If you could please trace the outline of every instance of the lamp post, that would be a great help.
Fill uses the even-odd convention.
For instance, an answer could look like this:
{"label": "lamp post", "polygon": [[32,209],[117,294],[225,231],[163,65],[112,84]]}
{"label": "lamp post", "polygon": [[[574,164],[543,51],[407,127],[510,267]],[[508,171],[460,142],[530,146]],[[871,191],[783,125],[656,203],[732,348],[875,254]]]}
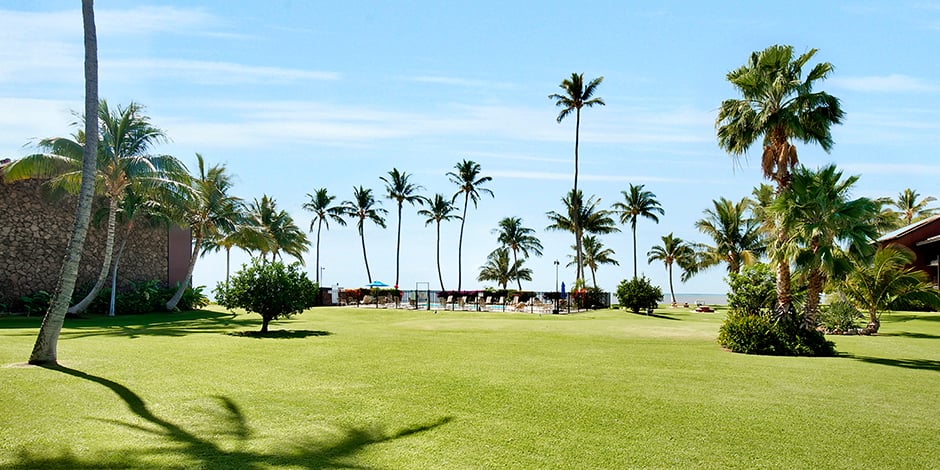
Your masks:
{"label": "lamp post", "polygon": [[325,271],[325,267],[320,267],[320,284],[322,285],[324,281],[324,276],[323,272]]}
{"label": "lamp post", "polygon": [[553,313],[557,314],[559,311],[559,295],[558,291],[559,267],[560,263],[557,259],[552,263],[554,263],[556,270],[555,301],[555,307]]}

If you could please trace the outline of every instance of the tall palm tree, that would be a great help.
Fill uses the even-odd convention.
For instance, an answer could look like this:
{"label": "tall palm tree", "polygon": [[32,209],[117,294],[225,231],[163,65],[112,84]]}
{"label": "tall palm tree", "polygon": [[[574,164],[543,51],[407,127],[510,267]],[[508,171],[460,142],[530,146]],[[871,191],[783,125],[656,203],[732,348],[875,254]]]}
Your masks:
{"label": "tall palm tree", "polygon": [[925,218],[936,214],[940,209],[927,207],[930,203],[936,201],[936,198],[929,196],[919,199],[920,195],[917,191],[907,188],[898,194],[898,198],[891,203],[898,209],[905,226],[911,224],[913,221]]}
{"label": "tall palm tree", "polygon": [[262,259],[266,260],[266,254],[270,252],[274,261],[280,258],[283,262],[282,251],[296,258],[303,264],[303,253],[309,248],[309,241],[304,233],[293,221],[292,217],[285,210],[278,210],[275,199],[267,195],[263,195],[261,200],[255,199],[248,207],[249,218],[254,219],[254,225],[261,230],[263,242],[257,247],[261,249]]}
{"label": "tall palm tree", "polygon": [[319,286],[320,279],[320,240],[321,230],[324,224],[329,230],[329,222],[331,219],[344,227],[347,223],[343,217],[343,210],[341,206],[335,206],[331,205],[336,198],[336,196],[329,195],[326,188],[319,188],[312,194],[308,193],[309,201],[303,204],[303,208],[314,213],[314,217],[311,221],[310,230],[312,233],[314,224],[317,223],[316,260],[316,281]]}
{"label": "tall palm tree", "polygon": [[[77,278],[80,261],[91,217],[92,201],[94,194],[95,180],[94,176],[96,162],[98,138],[98,123],[96,119],[86,119],[85,124],[85,135],[89,136],[84,143],[82,163],[82,174],[75,219],[56,289],[49,307],[43,319],[42,324],[28,362],[37,365],[57,363],[57,343]],[[98,76],[97,39],[94,15],[93,0],[82,0],[83,35],[84,39],[85,116],[98,116]]]}
{"label": "tall palm tree", "polygon": [[831,164],[815,171],[801,166],[793,171],[790,191],[781,195],[771,207],[776,219],[782,221],[790,235],[797,268],[806,273],[807,289],[804,321],[807,328],[815,328],[820,297],[827,281],[845,275],[851,266],[842,246],[865,255],[870,253],[872,244],[879,232],[875,223],[880,211],[880,205],[867,198],[848,199],[853,186],[858,180],[858,176],[842,177],[843,173]]}
{"label": "tall palm tree", "polygon": [[488,255],[486,264],[480,267],[480,271],[477,280],[482,281],[495,281],[505,289],[510,281],[515,280],[524,280],[531,281],[532,272],[531,269],[522,267],[525,260],[519,260],[514,262],[510,260],[509,249],[505,247],[499,247]]}
{"label": "tall palm tree", "polygon": [[644,185],[637,185],[629,184],[629,191],[620,191],[625,200],[616,202],[612,206],[615,211],[619,213],[621,223],[629,223],[631,227],[633,240],[633,255],[634,279],[637,279],[637,255],[636,228],[637,222],[640,217],[644,217],[657,223],[660,222],[657,215],[664,215],[664,210],[656,199],[656,195],[649,191],[644,190]]}
{"label": "tall palm tree", "polygon": [[[96,181],[96,192],[108,200],[107,224],[103,261],[94,285],[84,298],[67,311],[73,314],[82,313],[95,298],[107,279],[110,270],[115,242],[117,214],[127,191],[134,184],[151,187],[169,184],[185,185],[188,174],[184,165],[172,156],[147,154],[153,145],[167,140],[164,132],[151,124],[149,118],[142,114],[143,107],[133,102],[125,108],[110,109],[106,101],[101,99],[98,116],[100,131],[95,177]],[[43,139],[39,146],[48,152],[30,155],[10,165],[6,172],[6,180],[14,180],[33,177],[50,178],[46,185],[56,191],[74,194],[78,191],[81,180],[82,154],[86,135],[80,131],[74,139],[64,138]]]}
{"label": "tall palm tree", "polygon": [[482,194],[484,194],[494,197],[493,192],[489,189],[482,186],[493,179],[488,176],[480,176],[481,168],[478,163],[464,159],[455,165],[456,172],[453,171],[446,174],[451,182],[458,185],[458,189],[452,197],[451,202],[455,202],[458,197],[463,194],[465,200],[462,214],[458,248],[458,284],[457,291],[461,290],[462,284],[462,243],[467,212],[469,202],[472,201],[476,209]]}
{"label": "tall palm tree", "polygon": [[457,210],[456,206],[442,194],[436,193],[433,199],[428,200],[428,209],[419,210],[418,214],[426,217],[425,225],[431,224],[432,222],[436,224],[436,259],[441,291],[445,291],[443,280],[440,261],[440,226],[442,221],[447,221],[455,219],[461,219],[461,217],[451,213]]}
{"label": "tall palm tree", "polygon": [[[592,196],[584,203],[581,190],[576,193],[571,191],[561,200],[566,208],[565,214],[549,211],[546,215],[551,223],[547,226],[546,230],[575,232],[576,228],[583,233],[596,234],[608,234],[621,231],[616,227],[616,223],[612,217],[612,211],[598,208],[601,200]],[[575,246],[576,256],[576,264],[580,262],[583,270],[584,260],[583,252],[580,258],[577,253],[578,242]]]}
{"label": "tall palm tree", "polygon": [[[827,62],[818,63],[803,77],[802,69],[816,53],[814,48],[794,59],[792,46],[773,45],[760,52],[754,52],[746,64],[728,73],[726,78],[742,95],[742,99],[727,99],[721,103],[716,121],[718,145],[735,157],[743,156],[754,142],[762,138],[763,148],[761,161],[763,175],[776,183],[778,195],[789,190],[792,170],[798,163],[797,151],[791,140],[819,144],[827,153],[833,144],[830,126],[841,123],[844,113],[838,99],[824,92],[814,91],[815,83],[824,79],[833,71],[833,65]],[[792,300],[789,259],[776,262],[777,280],[777,316],[795,318]],[[784,227],[778,225],[775,244],[786,245],[788,235]]]}
{"label": "tall palm tree", "polygon": [[[559,86],[563,90],[562,94],[555,93],[548,96],[561,110],[556,119],[559,124],[574,110],[576,118],[574,157],[574,167],[573,194],[578,194],[580,117],[581,109],[585,107],[589,108],[597,105],[602,106],[606,104],[602,98],[594,96],[598,87],[603,82],[603,76],[593,79],[586,86],[584,82],[584,74],[572,73],[570,77],[563,80]],[[574,232],[576,240],[577,266],[576,276],[579,281],[583,276],[582,249],[582,231],[575,220]],[[576,199],[571,202],[581,202]],[[575,211],[580,210],[576,206]]]}
{"label": "tall palm tree", "polygon": [[229,286],[230,272],[230,253],[232,248],[236,247],[241,248],[250,254],[254,250],[265,245],[265,234],[263,228],[259,227],[256,220],[249,215],[247,207],[240,200],[236,205],[234,218],[235,224],[230,227],[221,229],[211,237],[204,241],[205,252],[217,252],[224,249],[226,253],[226,275],[225,288]]}
{"label": "tall palm tree", "polygon": [[695,253],[693,247],[678,237],[674,237],[673,232],[661,237],[662,241],[661,245],[653,246],[647,254],[649,263],[656,261],[663,261],[668,273],[671,301],[674,305],[676,301],[673,284],[673,265],[676,264],[682,269],[695,263]]}
{"label": "tall palm tree", "polygon": [[[589,235],[584,237],[582,246],[583,250],[583,262],[586,267],[590,269],[592,276],[592,281],[595,289],[599,288],[596,281],[596,271],[600,265],[606,264],[619,266],[619,262],[611,256],[615,254],[614,250],[604,247],[603,243],[594,235]],[[573,266],[577,261],[577,254],[569,256],[573,259],[567,266]],[[576,252],[576,246],[572,245],[572,250]]]}
{"label": "tall palm tree", "polygon": [[364,233],[365,222],[368,220],[385,229],[386,225],[383,216],[387,214],[387,210],[375,207],[378,203],[372,194],[372,190],[360,186],[353,188],[353,201],[343,201],[342,206],[345,214],[357,220],[357,229],[361,239],[364,261],[367,273],[368,283],[372,282],[371,274],[368,263]]}
{"label": "tall palm tree", "polygon": [[417,193],[424,187],[409,182],[410,175],[405,172],[399,172],[398,168],[393,168],[388,174],[388,178],[384,177],[379,177],[386,185],[386,198],[397,201],[397,209],[398,221],[396,245],[396,257],[395,288],[397,289],[399,284],[400,250],[401,231],[402,211],[403,203],[407,202],[413,206],[417,203],[423,205],[425,199]]}
{"label": "tall palm tree", "polygon": [[[518,217],[505,217],[498,222],[498,228],[491,232],[498,235],[498,241],[502,246],[510,249],[512,253],[514,263],[518,261],[518,252],[522,252],[527,259],[530,252],[537,256],[541,256],[543,247],[539,239],[534,235],[535,230],[522,226],[522,219]],[[521,280],[517,278],[518,287],[521,291]]]}
{"label": "tall palm tree", "polygon": [[189,226],[193,239],[192,251],[186,274],[173,296],[168,300],[165,306],[170,311],[174,310],[190,283],[196,260],[207,252],[204,245],[205,239],[211,239],[219,234],[234,231],[240,219],[241,199],[229,194],[232,186],[232,178],[224,165],[217,164],[207,168],[202,154],[196,153],[198,174],[191,179],[191,190],[184,195],[183,202],[174,208],[174,219]]}
{"label": "tall palm tree", "polygon": [[739,273],[742,266],[754,263],[765,252],[766,248],[758,219],[748,217],[747,212],[752,203],[747,197],[736,203],[724,198],[712,201],[714,208],[703,211],[706,217],[695,222],[696,229],[713,239],[714,245],[696,244],[697,257],[696,264],[688,268],[683,276],[683,281],[695,274],[714,265],[726,263],[728,273]]}

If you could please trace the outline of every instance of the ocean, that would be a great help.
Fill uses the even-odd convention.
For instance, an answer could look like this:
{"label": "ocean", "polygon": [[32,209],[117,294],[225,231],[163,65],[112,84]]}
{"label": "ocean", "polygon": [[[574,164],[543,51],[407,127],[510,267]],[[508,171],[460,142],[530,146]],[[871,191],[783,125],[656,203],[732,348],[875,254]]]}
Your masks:
{"label": "ocean", "polygon": [[[679,304],[687,303],[693,305],[697,302],[701,302],[707,305],[727,305],[726,294],[713,294],[691,293],[676,293],[676,299]],[[669,303],[671,299],[668,292],[664,292],[664,296],[663,303]]]}

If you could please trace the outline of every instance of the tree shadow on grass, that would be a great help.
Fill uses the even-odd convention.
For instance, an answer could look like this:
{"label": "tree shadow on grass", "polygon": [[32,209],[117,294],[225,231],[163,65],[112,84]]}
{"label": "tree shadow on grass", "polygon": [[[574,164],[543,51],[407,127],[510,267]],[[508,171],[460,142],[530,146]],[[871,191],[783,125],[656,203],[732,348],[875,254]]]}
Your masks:
{"label": "tree shadow on grass", "polygon": [[924,333],[911,332],[903,331],[898,332],[886,333],[879,333],[878,336],[893,337],[903,337],[921,339],[940,339],[940,335],[936,335]]}
{"label": "tree shadow on grass", "polygon": [[243,331],[228,333],[231,336],[257,338],[266,338],[287,339],[304,338],[312,336],[328,336],[332,334],[332,332],[316,330],[271,330],[267,332],[253,331]]}
{"label": "tree shadow on grass", "polygon": [[[196,468],[268,468],[272,466],[284,466],[302,468],[362,468],[343,460],[352,457],[369,445],[391,441],[435,429],[451,421],[452,417],[444,417],[434,422],[389,432],[377,426],[367,427],[351,427],[344,430],[338,438],[325,441],[312,438],[301,439],[294,447],[267,453],[223,449],[220,444],[200,437],[176,424],[156,416],[140,396],[125,386],[114,381],[63,366],[47,366],[46,368],[105,386],[123,400],[131,412],[145,421],[146,426],[113,420],[104,421],[163,437],[172,445],[151,449],[125,449],[117,456],[110,456],[96,460],[77,457],[67,450],[50,457],[47,449],[43,449],[42,454],[22,451],[12,468],[68,468],[79,469],[153,467],[154,461],[146,458],[164,454],[187,458]],[[245,416],[235,402],[224,396],[216,396],[222,407],[222,423],[229,429],[224,434],[236,438],[242,445],[250,441],[252,433]]]}
{"label": "tree shadow on grass", "polygon": [[845,357],[868,363],[884,365],[911,369],[924,370],[928,370],[940,372],[940,360],[924,359],[903,359],[881,358],[866,356],[860,356],[848,354],[843,357]]}
{"label": "tree shadow on grass", "polygon": [[63,338],[78,338],[104,336],[121,336],[133,339],[149,336],[180,337],[195,334],[226,333],[235,328],[249,328],[260,324],[260,319],[247,315],[201,310],[178,313],[154,314],[91,318],[67,323],[62,333]]}

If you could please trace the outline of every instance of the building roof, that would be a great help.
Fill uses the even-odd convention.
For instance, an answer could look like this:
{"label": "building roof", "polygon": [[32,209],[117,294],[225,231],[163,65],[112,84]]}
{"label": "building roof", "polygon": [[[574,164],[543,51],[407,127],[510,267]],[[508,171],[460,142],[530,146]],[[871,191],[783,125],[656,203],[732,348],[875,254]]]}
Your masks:
{"label": "building roof", "polygon": [[884,235],[877,240],[877,242],[882,243],[898,239],[925,226],[929,225],[938,220],[940,220],[940,215],[935,215],[911,224]]}

